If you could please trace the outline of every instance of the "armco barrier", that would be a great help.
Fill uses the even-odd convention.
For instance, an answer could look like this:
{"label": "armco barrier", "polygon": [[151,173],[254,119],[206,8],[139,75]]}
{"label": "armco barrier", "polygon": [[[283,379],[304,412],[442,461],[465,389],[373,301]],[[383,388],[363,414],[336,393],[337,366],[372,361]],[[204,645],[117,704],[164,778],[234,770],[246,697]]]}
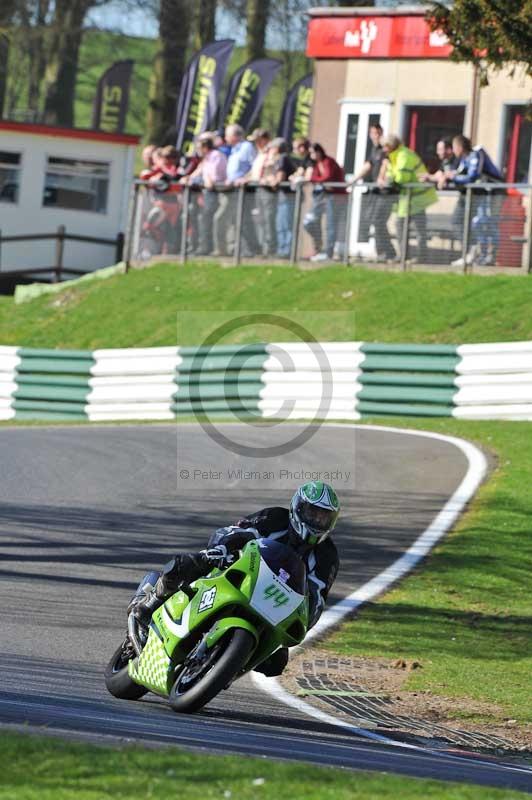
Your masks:
{"label": "armco barrier", "polygon": [[283,419],[337,419],[354,420],[364,417],[412,416],[425,417],[451,416],[469,419],[532,419],[532,342],[461,345],[425,345],[330,342],[319,343],[287,342],[279,343],[206,347],[170,347],[77,351],[0,347],[0,419],[71,420],[169,420],[192,414],[224,415],[239,419],[255,416]]}

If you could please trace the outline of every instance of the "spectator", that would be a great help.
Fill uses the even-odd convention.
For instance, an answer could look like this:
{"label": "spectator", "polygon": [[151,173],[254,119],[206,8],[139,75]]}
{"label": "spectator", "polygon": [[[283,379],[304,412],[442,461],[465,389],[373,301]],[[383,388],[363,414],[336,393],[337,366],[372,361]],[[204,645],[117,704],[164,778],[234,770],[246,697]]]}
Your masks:
{"label": "spectator", "polygon": [[292,236],[293,204],[290,187],[280,185],[287,182],[295,170],[295,166],[287,154],[287,143],[283,138],[277,137],[270,144],[268,150],[268,157],[272,167],[270,174],[264,179],[272,191],[276,189],[277,193],[272,195],[277,198],[275,222],[277,246],[277,255],[283,258],[288,258],[290,254]]}
{"label": "spectator", "polygon": [[157,180],[165,179],[168,181],[174,180],[179,177],[178,166],[180,155],[179,151],[173,145],[169,145],[157,150],[155,155],[156,167],[158,167],[158,172],[156,172]]}
{"label": "spectator", "polygon": [[157,146],[152,144],[143,148],[142,155],[142,159],[144,166],[139,175],[140,180],[147,180],[153,175],[155,168],[154,159],[154,155],[157,150]]}
{"label": "spectator", "polygon": [[[465,186],[479,182],[490,183],[499,183],[503,181],[502,175],[482,146],[473,147],[470,139],[460,134],[454,137],[452,142],[453,152],[458,161],[457,168],[446,173],[439,183],[440,188],[447,186],[459,188],[462,192],[452,218],[461,240],[463,236],[465,209]],[[499,228],[498,219],[505,190],[492,189],[473,189],[471,222],[473,246],[466,256],[465,263],[463,257],[451,263],[454,267],[476,262],[481,265],[488,266],[496,263],[496,256],[499,243]]]}
{"label": "spectator", "polygon": [[298,137],[293,140],[292,146],[294,155],[292,159],[295,166],[295,170],[290,177],[291,182],[295,183],[301,180],[310,180],[311,175],[314,163],[310,155],[310,148],[311,144],[309,140],[303,137]]}
{"label": "spectator", "polygon": [[219,204],[219,196],[214,188],[216,184],[225,183],[227,175],[227,160],[224,154],[215,148],[215,141],[212,134],[206,133],[198,136],[198,149],[201,160],[192,174],[182,179],[182,182],[193,185],[195,184],[202,187],[202,208],[199,225],[200,231],[199,238],[200,242],[199,248],[196,252],[197,255],[209,255],[213,250],[213,220]]}
{"label": "spectator", "polygon": [[227,181],[231,184],[238,184],[250,171],[256,155],[256,150],[252,142],[245,139],[243,129],[240,125],[232,124],[226,128],[226,140],[231,149],[227,164]]}
{"label": "spectator", "polygon": [[[270,189],[261,186],[255,190],[255,207],[253,211],[256,227],[260,235],[262,254],[266,256],[275,255],[276,247],[275,219],[277,199]],[[258,151],[250,171],[246,177],[247,182],[265,184],[269,182],[265,179],[270,177],[273,172],[273,164],[268,149],[271,138],[269,131],[257,127],[247,139],[253,142]]]}
{"label": "spectator", "polygon": [[259,182],[263,176],[264,172],[264,167],[267,157],[267,152],[271,137],[270,133],[266,129],[256,128],[248,138],[248,141],[252,142],[256,149],[256,154],[249,172],[245,179],[250,181]]}
{"label": "spectator", "polygon": [[178,172],[179,151],[173,146],[167,146],[163,148],[158,148],[152,153],[153,169],[149,184],[153,187],[152,198],[152,207],[147,218],[147,230],[157,238],[160,244],[160,251],[169,254],[177,254],[180,244],[181,230],[179,220],[182,208],[182,188],[177,184]]}
{"label": "spectator", "polygon": [[[319,143],[314,143],[309,150],[313,163],[310,179],[313,185],[313,203],[311,208],[304,218],[304,228],[309,233],[313,240],[316,252],[310,259],[315,262],[325,261],[333,257],[336,240],[343,227],[339,223],[345,215],[340,213],[339,205],[345,207],[345,188],[323,186],[329,182],[344,182],[344,171],[335,160],[326,154],[324,149]],[[326,249],[323,251],[322,218],[324,214],[326,218]],[[333,201],[336,195],[336,203]]]}
{"label": "spectator", "polygon": [[436,145],[436,153],[438,161],[438,169],[432,173],[428,173],[420,176],[420,180],[440,184],[447,174],[456,170],[459,162],[453,152],[451,139],[440,139]]}
{"label": "spectator", "polygon": [[[385,154],[389,162],[386,177],[379,177],[379,184],[383,187],[397,187],[399,191],[399,197],[395,209],[397,216],[397,231],[399,243],[403,240],[404,226],[408,208],[408,190],[404,188],[404,184],[419,182],[421,175],[426,174],[427,170],[418,154],[404,145],[399,137],[392,133],[382,137],[381,142]],[[428,254],[427,247],[426,208],[438,201],[435,188],[430,185],[411,189],[410,202],[410,223],[415,227],[418,241],[417,261],[426,262]]]}
{"label": "spectator", "polygon": [[[244,139],[244,132],[241,126],[236,124],[230,124],[226,130],[226,141],[231,147],[231,153],[227,161],[227,185],[238,186],[244,184],[251,169],[256,153],[253,143]],[[252,218],[252,204],[245,201],[243,210],[242,229],[242,237],[247,247],[247,256],[253,256],[259,252],[260,248]],[[236,223],[237,201],[237,193],[233,192],[228,195],[227,207],[222,219],[218,219],[221,240],[226,239],[227,229],[231,222]]]}
{"label": "spectator", "polygon": [[224,154],[228,158],[231,152],[231,148],[226,142],[223,134],[219,131],[214,131],[214,142],[215,148]]}
{"label": "spectator", "polygon": [[[361,215],[358,238],[360,242],[368,241],[372,223],[374,230],[376,252],[378,261],[386,261],[395,260],[396,254],[390,236],[387,225],[392,209],[392,203],[389,197],[379,191],[371,190],[363,195],[361,205]],[[380,124],[376,123],[369,126],[369,135],[371,146],[366,160],[361,169],[354,177],[354,182],[362,181],[376,184],[382,172],[387,166],[387,160],[381,142],[384,130]]]}
{"label": "spectator", "polygon": [[457,168],[460,160],[455,155],[453,150],[452,141],[449,139],[442,139],[437,142],[436,147],[436,153],[440,163],[440,169],[445,173],[451,172]]}

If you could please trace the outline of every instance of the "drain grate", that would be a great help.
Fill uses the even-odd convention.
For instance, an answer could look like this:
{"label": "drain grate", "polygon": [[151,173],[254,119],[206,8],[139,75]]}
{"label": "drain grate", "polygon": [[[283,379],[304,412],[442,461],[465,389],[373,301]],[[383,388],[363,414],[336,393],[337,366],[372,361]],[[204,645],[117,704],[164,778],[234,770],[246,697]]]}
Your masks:
{"label": "drain grate", "polygon": [[431,721],[424,720],[402,713],[393,697],[381,692],[374,693],[365,687],[352,681],[349,676],[357,673],[357,663],[350,659],[334,658],[320,658],[313,661],[303,660],[300,664],[299,674],[295,676],[299,696],[311,698],[315,697],[346,717],[357,726],[388,732],[394,731],[470,748],[486,750],[514,750],[513,744],[497,736],[463,730]]}

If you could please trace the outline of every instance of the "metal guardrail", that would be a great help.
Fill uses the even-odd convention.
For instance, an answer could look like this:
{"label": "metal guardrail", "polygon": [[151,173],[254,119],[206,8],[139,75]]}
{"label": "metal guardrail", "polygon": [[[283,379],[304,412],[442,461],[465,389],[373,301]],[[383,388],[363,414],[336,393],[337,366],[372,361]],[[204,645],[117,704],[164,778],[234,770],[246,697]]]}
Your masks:
{"label": "metal guardrail", "polygon": [[[122,260],[124,249],[125,236],[120,231],[115,239],[74,234],[68,233],[64,225],[60,225],[54,233],[23,234],[4,236],[0,229],[0,279],[23,277],[48,274],[52,273],[52,282],[59,282],[63,279],[65,274],[81,276],[86,274],[91,270],[82,270],[64,266],[64,254],[65,242],[72,241],[94,244],[111,246],[115,248],[115,261],[118,262]],[[54,240],[56,241],[54,265],[35,268],[2,270],[1,266],[2,250],[2,245],[20,242],[39,241]]]}
{"label": "metal guardrail", "polygon": [[435,185],[428,183],[405,184],[397,191],[382,190],[377,184],[341,183],[312,184],[304,181],[280,184],[275,191],[262,183],[247,183],[239,186],[217,185],[210,189],[178,183],[160,184],[137,180],[133,185],[125,252],[126,265],[161,255],[176,256],[183,263],[193,257],[230,258],[234,264],[258,259],[262,262],[281,260],[294,264],[312,258],[311,248],[320,253],[318,261],[336,260],[347,265],[360,262],[392,262],[404,270],[417,263],[433,266],[453,267],[466,273],[476,266],[513,267],[532,273],[532,184],[475,183],[458,190],[439,190],[426,209],[419,210],[419,196]]}

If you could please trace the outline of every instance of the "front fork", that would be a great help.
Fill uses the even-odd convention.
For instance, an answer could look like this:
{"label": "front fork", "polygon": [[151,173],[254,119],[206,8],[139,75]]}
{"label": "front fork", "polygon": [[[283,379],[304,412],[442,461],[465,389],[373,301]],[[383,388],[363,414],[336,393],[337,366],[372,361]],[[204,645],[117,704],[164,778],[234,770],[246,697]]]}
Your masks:
{"label": "front fork", "polygon": [[137,603],[144,600],[154,588],[160,575],[159,571],[151,571],[144,576],[140,582],[128,606],[128,637],[138,657],[140,655],[144,646],[139,633],[139,627],[138,620],[132,612],[132,610]]}

